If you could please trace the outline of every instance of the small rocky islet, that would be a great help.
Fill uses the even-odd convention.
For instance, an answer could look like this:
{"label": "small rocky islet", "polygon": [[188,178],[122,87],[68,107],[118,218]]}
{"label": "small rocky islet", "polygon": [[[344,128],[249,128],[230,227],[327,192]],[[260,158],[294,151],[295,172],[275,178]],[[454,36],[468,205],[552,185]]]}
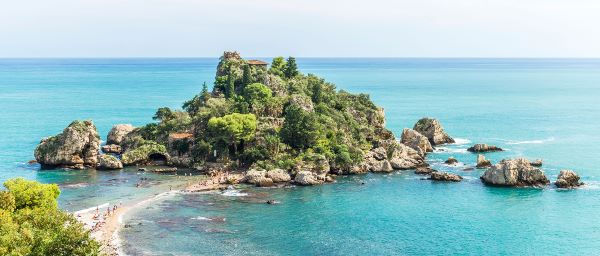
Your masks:
{"label": "small rocky islet", "polygon": [[[445,131],[438,119],[426,118],[419,119],[412,129],[403,129],[400,139],[396,139],[391,131],[385,128],[384,110],[374,104],[366,94],[351,94],[342,90],[337,91],[334,85],[312,74],[304,75],[298,71],[294,58],[276,57],[271,64],[257,60],[245,60],[236,52],[225,52],[219,62],[212,92],[204,85],[202,91],[183,104],[183,110],[158,109],[153,119],[157,121],[138,128],[128,124],[115,124],[107,135],[106,144],[101,146],[100,137],[92,121],[74,121],[59,134],[42,140],[33,153],[43,169],[56,168],[115,170],[128,166],[164,165],[172,167],[194,168],[208,174],[223,173],[236,173],[235,178],[226,178],[222,182],[227,184],[246,183],[262,187],[293,183],[299,185],[315,185],[334,181],[336,176],[375,172],[387,173],[399,170],[415,170],[416,174],[429,175],[433,181],[460,182],[462,177],[453,173],[439,172],[428,167],[426,157],[436,146],[456,142]],[[525,159],[505,159],[494,165],[481,153],[504,150],[493,145],[475,144],[467,150],[478,154],[476,167],[486,169],[480,179],[485,185],[516,187],[532,186],[543,187],[550,183],[541,168],[542,160],[531,162]],[[574,171],[562,170],[555,184],[558,188],[573,188],[583,185]],[[450,158],[444,162],[450,166],[459,163],[456,159]]]}

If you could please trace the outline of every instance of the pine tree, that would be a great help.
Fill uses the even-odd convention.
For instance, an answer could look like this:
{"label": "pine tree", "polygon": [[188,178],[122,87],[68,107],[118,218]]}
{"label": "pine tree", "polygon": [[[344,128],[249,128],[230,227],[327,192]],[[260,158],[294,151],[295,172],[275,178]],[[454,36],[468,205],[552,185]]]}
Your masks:
{"label": "pine tree", "polygon": [[298,69],[295,58],[293,57],[289,57],[287,60],[286,66],[284,72],[286,78],[291,78],[296,76],[299,74]]}

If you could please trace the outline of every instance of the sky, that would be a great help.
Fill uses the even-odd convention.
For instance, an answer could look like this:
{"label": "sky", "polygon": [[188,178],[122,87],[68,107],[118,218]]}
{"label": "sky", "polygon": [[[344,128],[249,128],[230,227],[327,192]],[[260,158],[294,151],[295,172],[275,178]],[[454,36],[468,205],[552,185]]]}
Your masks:
{"label": "sky", "polygon": [[304,57],[600,57],[600,1],[596,0],[333,0],[99,0],[0,0],[0,57],[214,57],[226,50],[238,50],[245,56],[269,57],[278,55]]}

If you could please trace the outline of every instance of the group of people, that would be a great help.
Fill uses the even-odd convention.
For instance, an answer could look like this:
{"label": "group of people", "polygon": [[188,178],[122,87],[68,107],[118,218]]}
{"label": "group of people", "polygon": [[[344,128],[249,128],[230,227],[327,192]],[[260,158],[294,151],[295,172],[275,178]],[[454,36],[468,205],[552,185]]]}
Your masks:
{"label": "group of people", "polygon": [[107,207],[106,213],[102,214],[100,212],[98,207],[97,206],[96,211],[94,214],[92,218],[95,222],[91,229],[92,233],[100,228],[106,223],[105,219],[110,216],[116,213],[116,211],[118,208],[117,204],[112,206],[114,207]]}

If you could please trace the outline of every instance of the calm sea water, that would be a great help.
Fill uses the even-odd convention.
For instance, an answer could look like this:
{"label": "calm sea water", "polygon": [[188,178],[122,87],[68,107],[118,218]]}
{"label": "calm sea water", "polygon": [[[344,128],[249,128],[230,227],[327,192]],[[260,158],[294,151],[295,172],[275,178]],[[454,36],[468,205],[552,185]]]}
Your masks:
{"label": "calm sea water", "polygon": [[[368,92],[374,101],[385,108],[388,127],[397,134],[423,116],[440,118],[447,131],[462,143],[445,147],[429,156],[429,161],[438,169],[457,173],[467,178],[460,183],[437,183],[424,180],[408,171],[387,175],[371,174],[341,178],[338,183],[324,186],[281,189],[263,189],[244,187],[222,193],[194,194],[177,193],[148,200],[126,217],[125,222],[134,225],[121,231],[125,252],[136,255],[398,255],[465,254],[540,255],[597,254],[600,250],[600,162],[596,148],[600,141],[600,60],[546,59],[298,59],[302,72],[319,74],[348,92]],[[201,89],[202,82],[213,83],[216,59],[2,59],[0,65],[0,181],[18,176],[61,184],[60,206],[68,210],[78,210],[104,203],[147,199],[186,181],[180,176],[141,174],[134,169],[119,171],[40,171],[38,166],[25,163],[34,157],[32,151],[42,137],[57,134],[73,119],[93,119],[103,138],[114,123],[129,123],[140,125],[149,122],[156,108],[163,106],[177,108]],[[464,167],[452,168],[439,164],[448,157],[454,156],[466,165],[473,165],[476,156],[465,151],[473,143],[495,144],[508,150],[486,155],[494,161],[509,157],[543,158],[546,174],[554,181],[560,169],[574,169],[589,186],[578,190],[492,188],[483,186],[478,179],[482,171],[462,171]],[[143,175],[150,179],[139,189],[135,185]],[[268,198],[280,201],[277,205],[263,204]]]}

